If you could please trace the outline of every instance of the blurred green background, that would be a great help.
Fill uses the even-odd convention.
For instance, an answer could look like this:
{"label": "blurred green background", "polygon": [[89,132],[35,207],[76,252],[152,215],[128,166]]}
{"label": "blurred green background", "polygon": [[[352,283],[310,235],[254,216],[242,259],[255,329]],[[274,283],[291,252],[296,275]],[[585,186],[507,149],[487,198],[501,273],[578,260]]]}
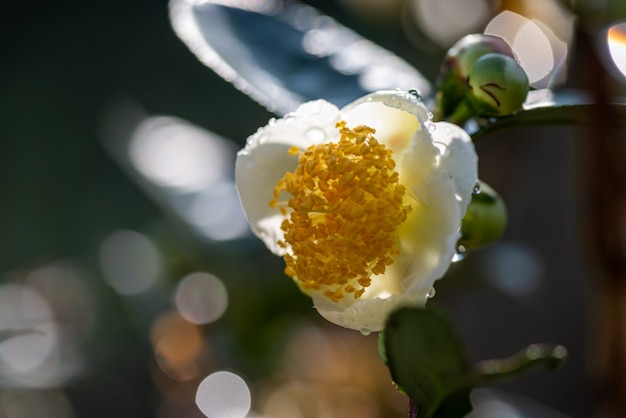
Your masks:
{"label": "blurred green background", "polygon": [[[283,263],[248,234],[226,241],[210,240],[181,220],[156,191],[132,174],[106,142],[123,129],[127,114],[166,115],[180,118],[230,140],[233,151],[273,115],[201,64],[171,30],[166,1],[114,1],[102,2],[11,2],[0,13],[0,197],[0,329],[9,332],[27,329],[27,333],[0,342],[0,417],[203,417],[194,400],[201,381],[213,371],[229,370],[243,377],[252,391],[253,408],[259,417],[403,417],[407,401],[395,393],[376,357],[375,338],[337,329],[318,318],[309,301],[282,273]],[[536,401],[574,417],[589,416],[593,398],[586,368],[589,358],[585,336],[588,330],[589,250],[581,239],[580,194],[576,129],[560,128],[527,128],[492,136],[478,143],[482,178],[502,194],[510,209],[510,225],[501,243],[474,254],[452,268],[449,278],[438,283],[436,299],[451,309],[475,359],[506,356],[533,342],[553,342],[567,345],[571,358],[559,373],[540,372],[500,385],[500,390],[522,396],[510,402],[533,410]],[[425,40],[423,33],[410,37],[397,10],[379,21],[344,2],[325,0],[313,5],[401,56],[433,80],[446,47]],[[208,308],[226,311],[217,321],[188,321],[180,315],[209,315]],[[111,276],[139,280],[129,288]],[[535,416],[562,416],[538,411]]]}

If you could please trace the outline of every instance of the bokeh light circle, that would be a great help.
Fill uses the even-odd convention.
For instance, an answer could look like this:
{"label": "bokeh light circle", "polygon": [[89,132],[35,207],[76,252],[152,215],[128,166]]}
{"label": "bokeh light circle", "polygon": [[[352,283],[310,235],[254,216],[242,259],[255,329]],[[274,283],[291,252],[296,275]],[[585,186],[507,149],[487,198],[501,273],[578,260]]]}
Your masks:
{"label": "bokeh light circle", "polygon": [[488,19],[491,13],[490,6],[485,0],[413,0],[411,3],[414,19],[421,30],[432,40],[441,46],[446,47],[450,46],[464,35],[477,31]]}
{"label": "bokeh light circle", "polygon": [[551,40],[555,37],[548,27],[511,11],[504,11],[492,19],[485,29],[484,33],[489,35],[498,36],[510,45],[520,64],[525,71],[532,86],[543,88],[542,81],[551,78],[554,71],[558,69],[556,64],[555,53]]}
{"label": "bokeh light circle", "polygon": [[199,385],[196,394],[196,403],[199,409],[209,418],[244,418],[250,410],[251,404],[251,394],[247,384],[241,377],[233,373],[225,371],[218,371],[206,377]]}
{"label": "bokeh light circle", "polygon": [[203,272],[196,272],[185,277],[178,285],[175,295],[175,304],[182,317],[194,324],[205,324],[213,322],[220,318],[226,310],[228,305],[228,298],[227,291],[221,280],[210,274]]}
{"label": "bokeh light circle", "polygon": [[610,57],[613,63],[623,78],[626,77],[626,22],[622,22],[614,25],[609,28],[606,33],[606,40]]}
{"label": "bokeh light circle", "polygon": [[189,322],[174,311],[170,311],[159,316],[152,325],[150,332],[150,338],[153,346],[156,361],[160,369],[171,378],[180,381],[188,380],[195,377],[199,372],[199,360],[206,347],[202,334],[199,327]]}
{"label": "bokeh light circle", "polygon": [[232,152],[222,139],[204,130],[176,118],[170,117],[152,117],[145,120],[138,126],[129,145],[129,155],[134,167],[153,182],[164,187],[171,187],[184,192],[202,191],[207,186],[223,178],[230,169]]}
{"label": "bokeh light circle", "polygon": [[8,338],[0,341],[0,377],[26,375],[38,369],[55,349],[58,342],[58,337],[53,314],[50,306],[40,293],[29,287],[12,284],[5,284],[0,287],[0,333],[6,333]]}
{"label": "bokeh light circle", "polygon": [[102,243],[100,249],[100,264],[106,281],[120,294],[128,295],[140,293],[151,287],[156,281],[160,275],[162,266],[160,253],[152,241],[144,235],[134,231],[122,230],[111,233]]}

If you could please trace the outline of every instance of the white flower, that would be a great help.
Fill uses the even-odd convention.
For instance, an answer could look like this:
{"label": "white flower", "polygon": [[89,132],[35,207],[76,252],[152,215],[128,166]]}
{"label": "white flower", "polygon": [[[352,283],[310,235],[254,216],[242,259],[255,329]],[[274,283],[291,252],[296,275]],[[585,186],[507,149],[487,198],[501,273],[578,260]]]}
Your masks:
{"label": "white flower", "polygon": [[361,98],[340,110],[323,99],[306,103],[282,119],[272,120],[248,139],[246,146],[237,156],[236,181],[243,207],[254,232],[274,254],[284,256],[287,266],[285,271],[313,301],[320,314],[331,322],[366,333],[383,329],[388,314],[401,306],[424,306],[435,281],[443,276],[450,264],[460,235],[459,226],[469,203],[477,177],[477,157],[469,135],[456,125],[444,122],[432,123],[425,105],[413,94],[397,91],[381,91]]}

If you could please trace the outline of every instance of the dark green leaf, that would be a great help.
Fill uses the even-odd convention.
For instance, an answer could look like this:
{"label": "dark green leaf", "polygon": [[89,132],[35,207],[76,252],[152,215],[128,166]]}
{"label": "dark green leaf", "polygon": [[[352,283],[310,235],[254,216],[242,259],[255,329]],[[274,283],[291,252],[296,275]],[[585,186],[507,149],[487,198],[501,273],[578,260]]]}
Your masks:
{"label": "dark green leaf", "polygon": [[[512,116],[498,119],[471,133],[474,140],[480,139],[487,134],[507,128],[527,126],[566,125],[592,125],[601,119],[602,123],[607,123],[614,128],[626,128],[626,103],[593,104],[589,98],[580,93],[568,91],[554,93],[548,90],[538,90],[530,93],[523,110]],[[604,116],[599,119],[598,115]]]}
{"label": "dark green leaf", "polygon": [[414,402],[418,410],[417,418],[439,417],[444,418],[464,417],[471,409],[469,395],[476,377],[469,363],[467,355],[460,339],[456,334],[448,317],[439,311],[430,307],[426,309],[410,308],[400,309],[391,315],[383,334],[383,356],[396,383]]}
{"label": "dark green leaf", "polygon": [[400,389],[408,395],[417,409],[416,418],[462,418],[472,410],[470,391],[477,385],[507,378],[538,367],[546,367],[554,369],[561,365],[567,355],[565,347],[559,345],[533,344],[509,358],[483,361],[474,366],[470,365],[467,354],[460,338],[456,333],[448,316],[430,304],[427,309],[413,308],[402,308],[391,315],[379,341],[379,349],[383,360],[389,368],[393,379]]}

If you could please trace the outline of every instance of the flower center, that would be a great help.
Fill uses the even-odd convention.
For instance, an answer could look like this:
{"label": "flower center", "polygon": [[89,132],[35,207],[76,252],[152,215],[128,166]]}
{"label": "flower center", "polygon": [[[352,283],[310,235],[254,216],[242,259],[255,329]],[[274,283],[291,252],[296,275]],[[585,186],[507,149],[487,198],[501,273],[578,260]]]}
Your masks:
{"label": "flower center", "polygon": [[[384,273],[399,252],[398,247],[397,227],[406,220],[411,207],[403,204],[405,187],[397,183],[399,178],[391,152],[373,136],[376,130],[362,125],[350,130],[342,120],[337,125],[341,136],[338,142],[311,146],[299,155],[299,163],[295,171],[286,173],[274,189],[274,198],[269,203],[271,207],[279,207],[285,217],[291,208],[290,216],[282,222],[281,227],[284,233],[284,241],[279,241],[279,245],[292,250],[284,256],[286,264],[285,273],[293,278],[303,290],[324,290],[324,295],[335,302],[342,300],[347,292],[357,300],[371,284],[371,276]],[[283,190],[292,195],[286,206],[278,202],[278,198]],[[294,154],[301,152],[297,148],[289,151]]]}

